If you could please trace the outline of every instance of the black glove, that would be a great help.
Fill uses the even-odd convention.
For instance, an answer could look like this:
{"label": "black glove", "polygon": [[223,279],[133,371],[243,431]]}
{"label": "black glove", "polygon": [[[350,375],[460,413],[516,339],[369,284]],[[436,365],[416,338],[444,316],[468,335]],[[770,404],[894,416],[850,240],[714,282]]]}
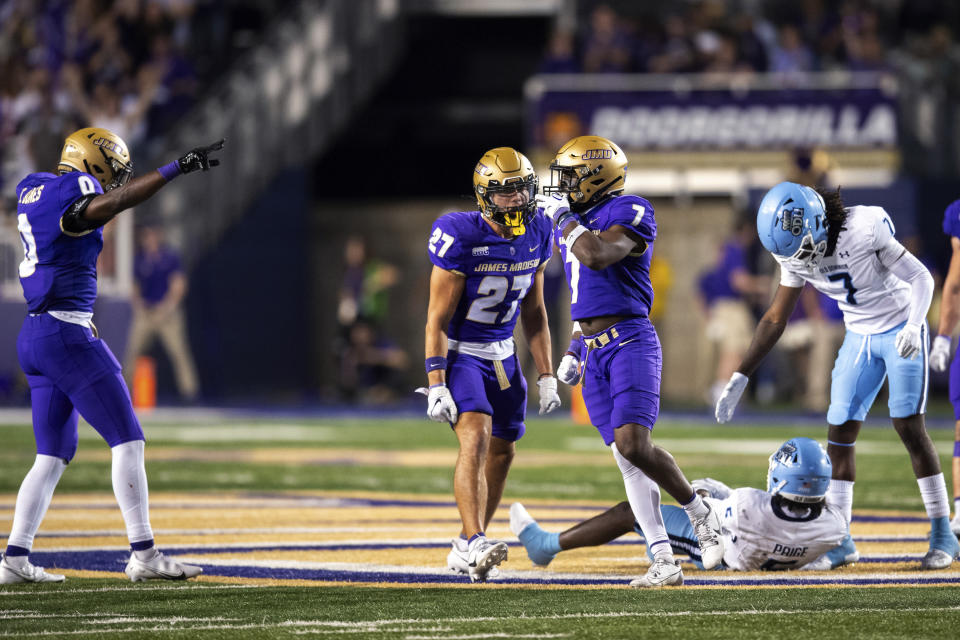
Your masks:
{"label": "black glove", "polygon": [[219,166],[219,160],[209,157],[210,152],[222,150],[226,139],[222,139],[208,146],[196,147],[177,160],[178,165],[181,173],[186,174],[198,170],[207,171],[210,167]]}

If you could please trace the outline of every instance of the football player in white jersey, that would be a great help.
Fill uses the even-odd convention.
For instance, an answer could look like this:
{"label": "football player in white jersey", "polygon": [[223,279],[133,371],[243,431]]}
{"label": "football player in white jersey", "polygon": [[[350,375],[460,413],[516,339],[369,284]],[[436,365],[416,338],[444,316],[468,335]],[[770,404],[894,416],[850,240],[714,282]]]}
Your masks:
{"label": "football player in white jersey", "polygon": [[[759,239],[781,266],[781,281],[773,300],[757,326],[751,346],[717,402],[715,416],[720,424],[729,421],[750,377],[780,337],[806,282],[840,303],[847,331],[832,372],[831,401],[828,413],[828,452],[834,468],[829,493],[850,522],[855,474],[854,445],[861,426],[885,378],[889,376],[889,411],[895,428],[909,454],[931,525],[930,548],[920,563],[923,570],[948,568],[960,550],[960,545],[949,528],[949,501],[938,457],[924,424],[927,389],[928,336],[925,320],[935,286],[928,270],[895,239],[895,227],[883,208],[868,206],[844,207],[839,192],[824,192],[786,181],[769,190],[760,203],[757,220]],[[833,567],[850,562],[859,555],[849,535],[840,546],[826,554]]]}
{"label": "football player in white jersey", "polygon": [[[770,458],[766,491],[753,488],[731,489],[721,482],[708,478],[691,482],[696,490],[715,507],[720,515],[724,542],[723,567],[743,571],[809,568],[844,539],[848,526],[840,507],[825,498],[831,476],[831,464],[826,452],[817,441],[807,438],[794,438],[784,443]],[[622,503],[559,534],[544,531],[518,502],[511,506],[511,529],[524,545],[531,560],[535,565],[546,566],[561,551],[580,547],[601,545],[631,531],[643,534],[635,522],[628,502]],[[662,504],[661,509],[671,545],[675,553],[689,555],[700,569],[700,548],[688,517],[680,507]]]}

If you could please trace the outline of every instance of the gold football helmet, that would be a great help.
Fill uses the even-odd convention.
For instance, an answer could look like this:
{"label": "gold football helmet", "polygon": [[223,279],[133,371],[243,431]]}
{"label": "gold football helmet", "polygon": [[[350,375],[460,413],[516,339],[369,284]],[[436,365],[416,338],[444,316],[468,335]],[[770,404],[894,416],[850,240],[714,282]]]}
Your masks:
{"label": "gold football helmet", "polygon": [[[524,235],[525,226],[536,213],[536,203],[535,198],[538,190],[539,180],[529,160],[522,154],[510,147],[499,147],[487,151],[476,165],[473,178],[474,190],[481,213],[490,220],[509,229],[515,236]],[[496,194],[508,197],[518,194],[527,194],[520,204],[504,206],[494,204],[492,197]]]}
{"label": "gold football helmet", "polygon": [[62,174],[71,171],[81,171],[89,174],[98,180],[105,191],[125,184],[132,175],[133,167],[127,145],[120,137],[104,128],[88,127],[70,134],[65,141],[58,166],[58,173]]}
{"label": "gold football helmet", "polygon": [[573,211],[583,211],[608,195],[622,192],[625,187],[626,172],[628,161],[623,151],[612,141],[602,137],[586,135],[573,138],[559,150],[550,166],[551,174],[551,184],[544,189],[545,193],[563,193],[568,195]]}

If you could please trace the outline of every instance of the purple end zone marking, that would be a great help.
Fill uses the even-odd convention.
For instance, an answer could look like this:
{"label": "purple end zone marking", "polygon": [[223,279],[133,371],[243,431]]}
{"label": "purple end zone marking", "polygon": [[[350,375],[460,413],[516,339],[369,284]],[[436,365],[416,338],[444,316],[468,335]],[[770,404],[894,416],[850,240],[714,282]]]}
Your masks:
{"label": "purple end zone marking", "polygon": [[[304,580],[369,583],[468,583],[468,577],[438,570],[437,574],[417,574],[398,572],[355,571],[207,565],[202,564],[204,575],[213,576]],[[841,579],[826,576],[794,577],[779,579],[738,578],[732,572],[729,579],[685,579],[685,584],[692,586],[772,586],[831,585],[835,584],[858,585],[960,584],[960,577],[851,578]],[[42,566],[70,569],[113,572],[120,573],[129,555],[127,551],[82,551],[78,552],[35,552],[31,558]],[[566,586],[589,585],[622,586],[628,582],[628,577],[613,579],[607,577],[555,579],[513,577],[498,579],[497,583],[522,584],[546,584]],[[211,549],[178,549],[175,554],[210,553]],[[916,560],[916,558],[904,557],[886,561]],[[226,549],[221,551],[237,551]]]}

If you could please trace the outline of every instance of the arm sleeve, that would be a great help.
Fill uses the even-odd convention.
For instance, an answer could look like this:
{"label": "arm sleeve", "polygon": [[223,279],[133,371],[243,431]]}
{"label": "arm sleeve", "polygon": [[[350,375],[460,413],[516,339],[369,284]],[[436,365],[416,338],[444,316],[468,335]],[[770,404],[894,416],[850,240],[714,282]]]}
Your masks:
{"label": "arm sleeve", "polygon": [[897,245],[902,251],[899,258],[888,267],[892,273],[902,280],[910,284],[911,288],[911,295],[910,308],[907,323],[919,325],[924,322],[932,299],[934,287],[934,281],[931,275],[924,265],[914,256],[894,240]]}

